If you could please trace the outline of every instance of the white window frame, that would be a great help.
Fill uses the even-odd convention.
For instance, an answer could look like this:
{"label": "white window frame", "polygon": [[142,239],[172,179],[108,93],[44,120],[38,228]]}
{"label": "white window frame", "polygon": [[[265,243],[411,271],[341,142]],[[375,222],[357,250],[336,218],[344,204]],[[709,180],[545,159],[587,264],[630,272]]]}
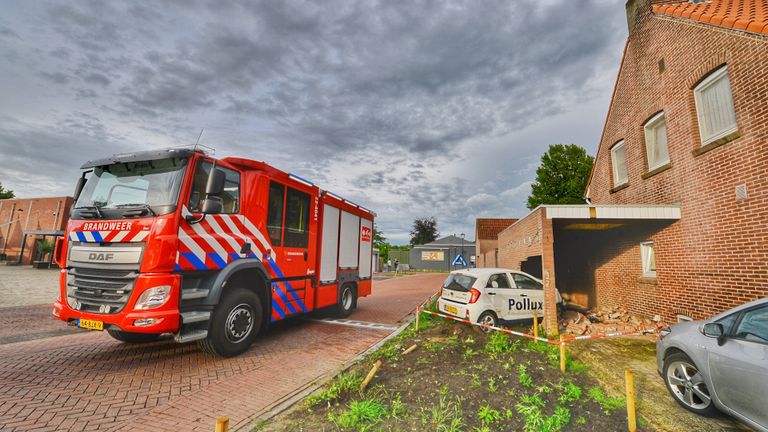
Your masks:
{"label": "white window frame", "polygon": [[667,156],[666,159],[657,161],[652,161],[652,146],[655,147],[659,145],[656,139],[656,130],[663,122],[666,127],[666,122],[663,110],[655,115],[645,123],[644,127],[648,167],[648,171],[652,171],[669,163],[670,162],[668,140],[668,132],[665,137],[666,152]]}
{"label": "white window frame", "polygon": [[[713,72],[698,84],[694,89],[695,102],[697,114],[697,118],[702,145],[708,144],[738,130],[738,124],[736,120],[735,106],[733,102],[733,97],[727,65]],[[702,125],[702,108],[701,93],[705,90],[719,82],[725,78],[728,82],[728,92],[730,103],[730,107],[733,113],[734,120],[733,125],[720,131],[714,132],[711,136],[705,137]]]}
{"label": "white window frame", "polygon": [[649,241],[640,243],[640,247],[642,267],[644,277],[649,277],[656,278],[656,270],[650,268],[650,257],[649,253],[653,254],[654,260],[654,265],[656,261],[655,256],[655,250],[653,241]]}
{"label": "white window frame", "polygon": [[[625,141],[621,140],[610,148],[611,154],[611,160],[613,175],[614,184],[614,188],[628,183],[628,167],[627,156],[626,152]],[[624,156],[625,176],[622,180],[619,177],[616,152],[620,148],[624,148]]]}

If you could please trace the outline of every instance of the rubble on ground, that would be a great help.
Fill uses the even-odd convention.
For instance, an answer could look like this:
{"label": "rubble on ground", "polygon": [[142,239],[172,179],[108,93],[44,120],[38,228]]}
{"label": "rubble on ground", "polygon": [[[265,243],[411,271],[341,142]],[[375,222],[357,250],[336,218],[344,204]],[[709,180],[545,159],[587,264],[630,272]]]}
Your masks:
{"label": "rubble on ground", "polygon": [[632,315],[624,309],[620,307],[602,307],[591,310],[585,314],[574,310],[568,310],[564,311],[559,320],[560,333],[568,333],[575,336],[588,335],[598,333],[607,333],[642,330],[643,329],[660,328],[665,326],[660,316],[656,315],[651,319],[644,318]]}

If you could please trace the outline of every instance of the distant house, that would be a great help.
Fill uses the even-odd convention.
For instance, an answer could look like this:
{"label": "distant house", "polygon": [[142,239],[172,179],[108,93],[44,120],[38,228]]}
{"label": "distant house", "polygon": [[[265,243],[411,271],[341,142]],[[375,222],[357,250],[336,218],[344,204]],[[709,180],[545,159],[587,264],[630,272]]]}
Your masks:
{"label": "distant house", "polygon": [[478,218],[476,221],[476,247],[477,267],[498,267],[498,233],[505,229],[517,221],[517,219],[511,218]]}
{"label": "distant house", "polygon": [[571,206],[543,205],[498,234],[499,266],[519,268],[532,259],[541,262],[545,293],[545,325],[556,330],[554,307],[554,286],[582,306],[621,306],[638,315],[659,315],[668,322],[703,318],[768,294],[768,80],[768,3],[764,0],[719,0],[701,1],[629,0],[626,6],[629,35],[586,194],[588,204]]}
{"label": "distant house", "polygon": [[411,268],[421,270],[443,270],[447,271],[456,269],[465,268],[460,264],[455,266],[451,265],[458,255],[462,256],[468,267],[472,267],[475,260],[475,241],[463,239],[455,235],[451,235],[434,241],[424,245],[416,245],[410,251],[410,264]]}

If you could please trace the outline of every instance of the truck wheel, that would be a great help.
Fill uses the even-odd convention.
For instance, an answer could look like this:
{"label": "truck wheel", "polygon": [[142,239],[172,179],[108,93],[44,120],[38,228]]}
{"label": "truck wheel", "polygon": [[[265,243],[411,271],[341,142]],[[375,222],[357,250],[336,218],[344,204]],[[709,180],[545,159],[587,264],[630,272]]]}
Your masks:
{"label": "truck wheel", "polygon": [[224,357],[230,357],[238,355],[246,351],[251,345],[259,333],[262,323],[262,305],[256,293],[247,289],[237,288],[226,293],[220,303],[216,307],[212,315],[206,339],[198,341],[199,347],[206,352]]}
{"label": "truck wheel", "polygon": [[340,317],[348,317],[356,307],[356,292],[352,284],[347,284],[342,287],[342,291],[339,297],[337,306],[336,315]]}
{"label": "truck wheel", "polygon": [[127,332],[119,330],[107,330],[108,334],[113,338],[119,341],[127,343],[140,343],[151,342],[156,340],[161,336],[158,334],[150,334]]}

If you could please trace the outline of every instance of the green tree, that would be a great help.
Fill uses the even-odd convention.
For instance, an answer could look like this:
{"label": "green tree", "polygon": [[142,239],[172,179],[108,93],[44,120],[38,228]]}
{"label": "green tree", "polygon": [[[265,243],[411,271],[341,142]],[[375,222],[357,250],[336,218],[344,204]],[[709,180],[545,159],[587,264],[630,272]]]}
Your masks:
{"label": "green tree", "polygon": [[547,152],[541,157],[541,163],[536,172],[536,180],[532,185],[532,190],[527,203],[528,208],[532,209],[542,204],[584,204],[583,194],[595,159],[591,156],[587,155],[586,150],[578,145],[572,144],[566,145],[558,144],[550,146]]}
{"label": "green tree", "polygon": [[15,198],[15,194],[12,190],[4,189],[2,185],[2,183],[0,183],[0,199],[8,199]]}
{"label": "green tree", "polygon": [[373,246],[379,248],[386,243],[386,237],[384,237],[383,233],[379,230],[377,225],[375,224],[374,223],[373,234]]}
{"label": "green tree", "polygon": [[437,224],[435,217],[422,217],[414,220],[413,229],[410,233],[411,236],[410,245],[420,245],[432,242],[432,241],[436,240],[438,235]]}

